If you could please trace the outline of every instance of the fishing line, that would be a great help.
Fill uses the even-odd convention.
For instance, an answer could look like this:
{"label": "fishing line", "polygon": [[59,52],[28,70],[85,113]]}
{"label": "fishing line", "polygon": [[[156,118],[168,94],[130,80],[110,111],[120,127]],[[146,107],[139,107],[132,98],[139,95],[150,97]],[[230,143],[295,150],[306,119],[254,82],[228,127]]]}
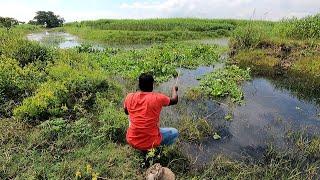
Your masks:
{"label": "fishing line", "polygon": [[181,68],[182,64],[180,59],[179,67],[178,72],[177,78],[176,76],[175,86],[177,86],[179,81],[179,77],[181,73]]}

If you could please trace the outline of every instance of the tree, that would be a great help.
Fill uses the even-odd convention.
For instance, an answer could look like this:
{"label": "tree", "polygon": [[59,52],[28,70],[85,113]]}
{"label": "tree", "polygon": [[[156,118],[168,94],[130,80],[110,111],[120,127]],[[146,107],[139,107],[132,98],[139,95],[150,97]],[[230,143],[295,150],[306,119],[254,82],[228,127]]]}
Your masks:
{"label": "tree", "polygon": [[0,28],[1,26],[6,28],[8,31],[13,27],[14,27],[14,26],[19,24],[19,21],[13,18],[7,17],[0,17]]}
{"label": "tree", "polygon": [[51,11],[38,11],[37,10],[36,15],[33,20],[29,22],[34,22],[39,25],[43,25],[47,27],[48,28],[59,27],[63,25],[64,21],[64,19],[57,15],[56,15]]}

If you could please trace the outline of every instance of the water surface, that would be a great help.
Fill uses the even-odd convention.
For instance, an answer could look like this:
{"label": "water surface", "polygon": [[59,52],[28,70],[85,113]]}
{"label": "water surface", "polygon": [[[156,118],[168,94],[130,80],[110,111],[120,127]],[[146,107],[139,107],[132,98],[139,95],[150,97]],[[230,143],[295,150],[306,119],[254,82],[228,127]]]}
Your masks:
{"label": "water surface", "polygon": [[[222,105],[213,100],[207,99],[202,99],[193,101],[189,101],[183,98],[185,92],[188,88],[199,85],[198,79],[202,76],[221,67],[219,63],[216,67],[200,67],[194,70],[183,70],[178,82],[180,99],[179,105],[165,108],[161,115],[164,120],[166,125],[173,125],[169,122],[177,121],[186,116],[196,119],[205,117],[221,136],[221,140],[216,140],[209,138],[203,141],[200,145],[193,143],[184,143],[185,149],[195,156],[200,163],[208,162],[212,156],[221,153],[236,158],[252,157],[258,159],[262,156],[268,144],[273,144],[278,148],[284,148],[289,147],[286,137],[287,131],[306,131],[312,135],[320,135],[320,106],[316,103],[300,99],[289,91],[284,89],[278,89],[279,82],[272,81],[265,78],[257,77],[250,81],[243,83],[242,88],[244,92],[244,104],[240,105],[230,106]],[[170,94],[170,90],[177,80],[172,78],[171,80],[159,86],[157,90]],[[234,115],[232,121],[225,121],[225,115],[230,112]]]}

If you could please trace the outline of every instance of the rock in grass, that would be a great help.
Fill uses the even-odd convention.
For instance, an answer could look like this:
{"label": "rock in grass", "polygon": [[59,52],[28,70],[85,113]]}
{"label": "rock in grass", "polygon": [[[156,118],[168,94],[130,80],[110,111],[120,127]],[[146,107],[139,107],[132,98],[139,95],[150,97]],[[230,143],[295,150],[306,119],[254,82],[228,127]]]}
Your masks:
{"label": "rock in grass", "polygon": [[174,174],[169,168],[163,167],[158,163],[156,164],[155,164],[149,168],[147,170],[145,175],[146,179],[147,180],[175,180],[175,176]]}

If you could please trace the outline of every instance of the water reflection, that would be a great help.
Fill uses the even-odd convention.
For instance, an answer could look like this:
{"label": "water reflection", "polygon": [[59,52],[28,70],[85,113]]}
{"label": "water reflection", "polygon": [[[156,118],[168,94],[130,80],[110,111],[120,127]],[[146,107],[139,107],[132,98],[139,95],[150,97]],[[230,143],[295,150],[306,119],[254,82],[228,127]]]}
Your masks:
{"label": "water reflection", "polygon": [[[320,134],[320,107],[312,101],[303,100],[290,91],[279,87],[282,81],[270,80],[263,78],[256,77],[251,81],[245,82],[242,87],[245,95],[245,104],[238,106],[228,108],[217,103],[209,99],[201,99],[193,101],[189,101],[183,98],[186,89],[198,85],[197,79],[203,75],[220,67],[200,67],[194,70],[184,70],[179,81],[180,93],[180,104],[176,106],[165,108],[162,113],[162,117],[165,121],[165,125],[174,125],[170,122],[178,121],[183,117],[187,116],[196,119],[206,117],[213,112],[217,112],[207,118],[211,125],[215,127],[223,139],[217,141],[212,138],[206,139],[201,145],[184,143],[184,148],[196,157],[200,163],[208,162],[213,155],[221,153],[237,158],[242,158],[249,155],[253,158],[260,158],[269,143],[275,144],[279,148],[285,148],[289,146],[285,138],[287,130],[292,130],[297,131],[306,130],[311,134]],[[175,78],[169,81],[160,85],[157,90],[168,93],[175,82]],[[227,121],[224,118],[229,111],[233,111],[233,121]]]}

